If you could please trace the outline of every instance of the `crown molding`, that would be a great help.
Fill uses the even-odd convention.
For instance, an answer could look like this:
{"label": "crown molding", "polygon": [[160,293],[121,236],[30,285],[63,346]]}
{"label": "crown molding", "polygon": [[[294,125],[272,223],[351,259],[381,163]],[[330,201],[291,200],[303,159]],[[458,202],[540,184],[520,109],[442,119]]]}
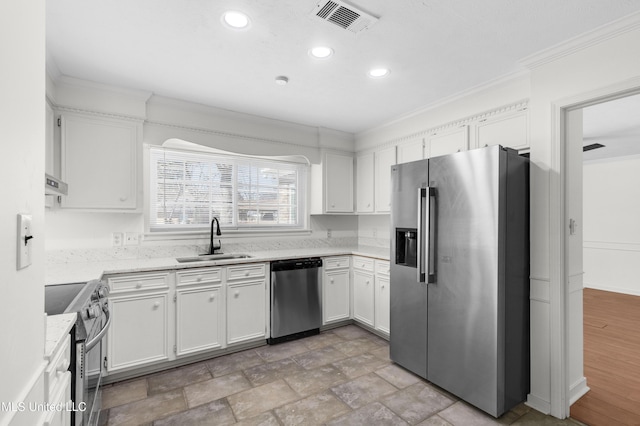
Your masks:
{"label": "crown molding", "polygon": [[640,28],[640,12],[636,12],[617,20],[594,29],[575,37],[571,38],[556,45],[528,56],[519,61],[520,65],[530,70],[537,68],[595,45],[616,37],[620,35]]}

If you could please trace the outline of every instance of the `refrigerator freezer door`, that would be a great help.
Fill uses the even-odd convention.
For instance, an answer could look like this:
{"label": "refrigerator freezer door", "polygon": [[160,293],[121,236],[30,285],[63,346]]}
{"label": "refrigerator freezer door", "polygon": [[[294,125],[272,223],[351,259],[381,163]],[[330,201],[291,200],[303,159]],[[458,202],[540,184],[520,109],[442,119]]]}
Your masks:
{"label": "refrigerator freezer door", "polygon": [[429,159],[429,184],[435,187],[437,196],[436,262],[437,278],[428,288],[428,380],[493,415],[500,409],[499,387],[504,371],[498,366],[503,364],[500,340],[504,338],[500,324],[499,301],[500,261],[504,244],[500,241],[501,235],[499,218],[503,199],[501,158],[504,153],[497,147],[470,151]]}
{"label": "refrigerator freezer door", "polygon": [[[420,194],[418,188],[428,186],[428,161],[425,160],[398,165],[394,165],[391,172],[392,186],[391,192],[392,202],[391,219],[392,235],[399,235],[401,238],[391,238],[391,274],[390,313],[390,357],[395,362],[425,379],[427,375],[427,284],[418,280],[418,270],[415,260],[407,261],[407,250],[417,251],[416,242],[413,236],[418,227],[418,209]],[[397,245],[405,243],[404,248]]]}

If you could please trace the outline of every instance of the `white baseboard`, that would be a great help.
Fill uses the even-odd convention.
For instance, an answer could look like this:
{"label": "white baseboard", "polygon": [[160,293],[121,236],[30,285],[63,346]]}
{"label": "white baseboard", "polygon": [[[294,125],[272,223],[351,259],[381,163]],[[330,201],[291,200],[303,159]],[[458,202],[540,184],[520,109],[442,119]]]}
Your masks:
{"label": "white baseboard", "polygon": [[631,295],[636,296],[640,296],[640,290],[630,289],[626,288],[607,285],[601,285],[594,283],[584,282],[584,288],[588,288],[593,289],[618,293]]}
{"label": "white baseboard", "polygon": [[550,402],[542,399],[531,394],[527,394],[527,400],[524,404],[546,415],[550,414],[551,410],[551,406]]}
{"label": "white baseboard", "polygon": [[570,387],[569,393],[569,397],[570,405],[572,405],[579,399],[587,393],[591,389],[587,385],[586,377],[583,377],[575,383]]}

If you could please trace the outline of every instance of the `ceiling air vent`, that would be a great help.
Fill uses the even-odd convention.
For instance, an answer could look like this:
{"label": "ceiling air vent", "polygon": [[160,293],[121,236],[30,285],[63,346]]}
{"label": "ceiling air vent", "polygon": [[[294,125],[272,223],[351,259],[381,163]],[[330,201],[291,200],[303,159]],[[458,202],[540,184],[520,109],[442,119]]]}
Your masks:
{"label": "ceiling air vent", "polygon": [[597,143],[593,143],[595,144],[585,145],[583,148],[583,152],[605,147],[604,145]]}
{"label": "ceiling air vent", "polygon": [[340,0],[324,0],[316,4],[311,14],[315,19],[330,22],[342,28],[354,33],[358,33],[363,30],[367,29],[379,19]]}

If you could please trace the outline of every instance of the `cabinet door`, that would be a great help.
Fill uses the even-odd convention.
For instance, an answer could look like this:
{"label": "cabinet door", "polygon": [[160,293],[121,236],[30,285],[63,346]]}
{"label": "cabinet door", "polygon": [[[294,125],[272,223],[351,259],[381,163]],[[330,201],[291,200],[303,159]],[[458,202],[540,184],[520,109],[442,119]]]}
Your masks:
{"label": "cabinet door", "polygon": [[356,159],[356,169],[357,177],[356,181],[357,185],[357,212],[362,213],[369,213],[374,211],[374,153],[368,153],[358,156]]}
{"label": "cabinet door", "polygon": [[62,178],[69,186],[68,195],[62,198],[62,207],[75,209],[122,210],[128,211],[137,209],[137,178],[138,144],[141,125],[137,122],[67,113],[62,116],[62,131],[61,170]]}
{"label": "cabinet door", "polygon": [[388,334],[390,331],[390,280],[388,276],[376,275],[375,313],[375,328]]}
{"label": "cabinet door", "polygon": [[375,198],[376,212],[390,212],[390,207],[391,201],[390,197],[391,187],[391,166],[396,164],[396,146],[376,152],[375,165]]}
{"label": "cabinet door", "polygon": [[110,297],[110,306],[112,317],[112,322],[108,332],[107,350],[108,356],[108,370],[112,372],[133,367],[137,367],[163,360],[169,359],[168,342],[168,292],[144,294]]}
{"label": "cabinet door", "polygon": [[350,290],[349,286],[350,282],[348,269],[342,269],[344,270],[325,271],[323,278],[323,324],[349,319],[350,315]]}
{"label": "cabinet door", "polygon": [[514,113],[498,115],[493,117],[482,120],[476,125],[476,143],[478,148],[482,147],[495,145],[499,144],[505,147],[510,147],[516,149],[523,149],[529,147],[528,134],[528,117],[527,110],[523,109]]}
{"label": "cabinet door", "polygon": [[427,144],[429,152],[428,158],[469,150],[469,131],[467,125],[452,130],[446,130],[431,134],[427,139]]}
{"label": "cabinet door", "polygon": [[350,156],[335,154],[326,154],[325,159],[325,198],[326,202],[325,207],[325,211],[329,213],[336,212],[346,212],[353,213],[353,158]]}
{"label": "cabinet door", "polygon": [[425,158],[424,151],[424,141],[422,137],[418,139],[400,144],[397,148],[397,160],[398,164],[410,162],[420,160]]}
{"label": "cabinet door", "polygon": [[353,314],[355,319],[374,328],[374,277],[372,273],[370,273],[358,270],[353,270]]}
{"label": "cabinet door", "polygon": [[263,279],[256,281],[228,284],[227,291],[227,343],[232,344],[258,338],[264,338],[266,331],[266,321],[265,310],[266,296],[265,291],[267,282]]}
{"label": "cabinet door", "polygon": [[221,298],[222,293],[220,285],[178,289],[176,295],[176,355],[179,356],[222,347],[223,304]]}

